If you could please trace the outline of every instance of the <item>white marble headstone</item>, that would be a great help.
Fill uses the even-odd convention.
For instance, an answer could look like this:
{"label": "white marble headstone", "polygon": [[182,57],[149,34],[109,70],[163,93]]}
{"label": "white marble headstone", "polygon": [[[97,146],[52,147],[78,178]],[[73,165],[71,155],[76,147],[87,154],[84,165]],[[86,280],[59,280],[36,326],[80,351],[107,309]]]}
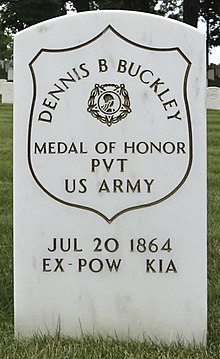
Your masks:
{"label": "white marble headstone", "polygon": [[7,75],[8,81],[13,81],[13,67],[9,67]]}
{"label": "white marble headstone", "polygon": [[135,12],[97,11],[54,19],[28,29],[15,36],[15,111],[14,134],[14,205],[15,333],[27,336],[37,333],[54,334],[59,327],[61,334],[76,337],[85,334],[141,339],[149,337],[169,341],[181,339],[204,344],[206,336],[206,140],[205,123],[205,37],[196,30],[179,22]]}
{"label": "white marble headstone", "polygon": [[13,103],[13,83],[11,82],[3,82],[1,87],[2,89],[2,103]]}
{"label": "white marble headstone", "polygon": [[209,109],[213,109],[220,110],[220,88],[218,87],[208,87],[207,90],[207,108]]}
{"label": "white marble headstone", "polygon": [[0,79],[0,94],[1,96],[3,91],[2,88],[3,84],[7,82],[7,80],[5,79]]}
{"label": "white marble headstone", "polygon": [[210,80],[214,80],[215,78],[215,73],[214,69],[208,69],[208,79]]}

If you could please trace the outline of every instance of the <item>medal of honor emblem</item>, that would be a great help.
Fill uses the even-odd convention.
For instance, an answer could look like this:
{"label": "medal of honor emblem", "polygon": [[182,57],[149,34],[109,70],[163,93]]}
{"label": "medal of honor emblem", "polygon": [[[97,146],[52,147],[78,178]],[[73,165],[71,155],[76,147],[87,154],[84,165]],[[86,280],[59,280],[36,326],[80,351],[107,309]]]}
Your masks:
{"label": "medal of honor emblem", "polygon": [[102,85],[96,84],[94,88],[91,92],[88,102],[88,111],[91,115],[102,123],[110,126],[117,123],[123,119],[131,112],[129,96],[124,84],[116,85],[118,84],[104,84]]}

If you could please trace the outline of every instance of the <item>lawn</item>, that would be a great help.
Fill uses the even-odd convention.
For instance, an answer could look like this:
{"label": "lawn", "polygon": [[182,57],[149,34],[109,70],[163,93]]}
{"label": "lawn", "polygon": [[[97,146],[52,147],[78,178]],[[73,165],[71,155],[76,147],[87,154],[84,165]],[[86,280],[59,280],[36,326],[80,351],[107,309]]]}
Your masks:
{"label": "lawn", "polygon": [[179,343],[168,346],[162,343],[157,345],[148,341],[141,343],[132,340],[122,341],[111,338],[106,339],[100,338],[85,337],[80,340],[75,340],[68,338],[39,336],[26,340],[19,341],[13,338],[13,287],[12,232],[12,106],[0,104],[0,162],[1,166],[0,177],[0,205],[1,209],[0,216],[0,298],[0,359],[72,359],[76,358],[95,359],[178,359],[200,359],[205,358],[220,359],[220,240],[220,111],[208,111],[208,220],[209,224],[208,231],[208,340],[206,348],[192,345],[185,347]]}

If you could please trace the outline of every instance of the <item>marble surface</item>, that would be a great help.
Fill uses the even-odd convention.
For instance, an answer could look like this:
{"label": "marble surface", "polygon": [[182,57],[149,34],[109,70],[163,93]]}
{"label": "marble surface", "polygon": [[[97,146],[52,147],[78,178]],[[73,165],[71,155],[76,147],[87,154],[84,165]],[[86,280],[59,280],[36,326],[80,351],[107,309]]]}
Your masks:
{"label": "marble surface", "polygon": [[7,81],[3,82],[1,86],[2,92],[2,103],[13,103],[13,83],[11,82],[5,82]]}
{"label": "marble surface", "polygon": [[15,55],[14,76],[15,86],[14,141],[14,260],[15,282],[15,334],[29,336],[37,332],[54,334],[59,327],[61,334],[76,337],[87,334],[126,338],[174,341],[180,339],[205,344],[207,299],[206,276],[206,160],[205,81],[205,38],[200,32],[179,22],[141,13],[120,11],[98,11],[57,18],[32,27],[15,36]]}
{"label": "marble surface", "polygon": [[218,87],[208,87],[207,90],[207,108],[209,109],[213,109],[220,110],[220,88]]}
{"label": "marble surface", "polygon": [[6,79],[0,79],[0,93],[2,96],[2,86],[5,82],[6,84]]}
{"label": "marble surface", "polygon": [[8,71],[7,76],[8,81],[13,81],[13,67],[9,67]]}
{"label": "marble surface", "polygon": [[209,80],[213,80],[214,82],[215,78],[215,70],[213,69],[208,69],[208,78]]}

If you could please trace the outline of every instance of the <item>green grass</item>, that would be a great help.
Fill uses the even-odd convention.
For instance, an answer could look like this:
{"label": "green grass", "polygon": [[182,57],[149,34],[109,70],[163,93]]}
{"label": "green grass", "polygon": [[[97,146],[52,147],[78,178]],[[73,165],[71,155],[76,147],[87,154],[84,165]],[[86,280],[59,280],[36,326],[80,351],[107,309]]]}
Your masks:
{"label": "green grass", "polygon": [[0,175],[0,246],[0,339],[2,336],[2,329],[11,328],[11,324],[13,319],[13,299],[12,289],[13,285],[12,270],[12,196],[12,107],[9,105],[0,105],[0,162],[1,166]]}
{"label": "green grass", "polygon": [[220,111],[210,110],[208,120],[208,263],[209,305],[209,345],[218,348],[220,358]]}
{"label": "green grass", "polygon": [[209,111],[208,116],[208,219],[209,223],[208,230],[208,316],[208,340],[207,347],[201,347],[192,345],[185,347],[179,343],[168,346],[164,344],[157,345],[148,341],[142,343],[130,340],[122,341],[111,338],[106,339],[100,338],[85,337],[80,340],[75,340],[68,338],[39,336],[26,340],[17,341],[13,335],[13,288],[12,265],[12,106],[0,104],[0,162],[1,166],[0,175],[0,229],[0,344],[0,359],[94,359],[179,359],[201,359],[205,358],[220,359],[220,232],[220,111]]}

